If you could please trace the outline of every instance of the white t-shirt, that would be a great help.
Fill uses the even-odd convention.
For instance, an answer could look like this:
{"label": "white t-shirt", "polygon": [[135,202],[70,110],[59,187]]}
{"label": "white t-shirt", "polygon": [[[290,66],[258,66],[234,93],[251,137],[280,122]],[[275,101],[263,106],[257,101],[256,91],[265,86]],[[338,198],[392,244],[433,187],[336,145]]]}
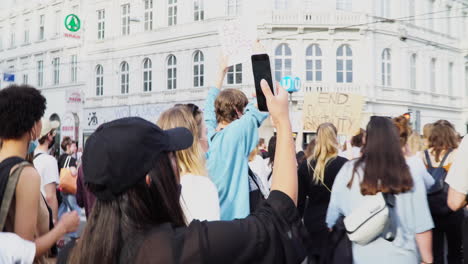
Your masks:
{"label": "white t-shirt", "polygon": [[272,171],[268,164],[269,159],[267,160],[263,159],[260,155],[256,155],[254,159],[250,163],[249,161],[249,166],[254,173],[261,179],[261,188],[265,188],[261,190],[261,192],[268,195],[271,187],[271,183],[269,183],[268,178],[270,175]]}
{"label": "white t-shirt", "polygon": [[420,177],[423,179],[425,187],[426,187],[426,191],[428,190],[434,185],[435,181],[433,177],[429,174],[425,165],[423,161],[420,156],[414,155],[415,156],[408,157],[406,158],[407,164],[410,168],[410,170],[416,174],[415,177]]}
{"label": "white t-shirt", "polygon": [[352,148],[345,151],[340,152],[339,155],[340,156],[345,158],[349,160],[352,160],[360,157],[361,155],[361,148],[354,146]]}
{"label": "white t-shirt", "polygon": [[194,219],[212,221],[220,220],[220,206],[217,188],[215,186],[209,178],[204,176],[199,176],[189,174],[181,176],[181,184],[182,186],[180,202],[188,224]]}
{"label": "white t-shirt", "polygon": [[44,191],[44,186],[51,183],[59,183],[59,176],[57,160],[52,156],[40,150],[36,150],[33,155],[35,156],[39,153],[43,153],[36,157],[33,162],[36,169],[41,177],[41,192],[44,197],[46,196],[45,189]]}
{"label": "white t-shirt", "polygon": [[464,194],[468,194],[468,158],[467,160],[468,154],[468,136],[465,136],[459,147],[457,152],[455,155],[454,160],[450,169],[447,175],[446,180],[450,187],[460,193]]}
{"label": "white t-shirt", "polygon": [[31,264],[34,260],[36,249],[35,245],[33,242],[25,240],[21,238],[17,235],[13,233],[8,233],[0,232],[0,263],[5,264]]}

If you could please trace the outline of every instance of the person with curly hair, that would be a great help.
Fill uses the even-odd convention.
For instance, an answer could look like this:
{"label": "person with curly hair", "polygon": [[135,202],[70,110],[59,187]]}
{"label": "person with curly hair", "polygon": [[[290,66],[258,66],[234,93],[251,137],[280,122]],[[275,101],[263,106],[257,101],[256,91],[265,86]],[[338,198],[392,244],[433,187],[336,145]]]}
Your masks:
{"label": "person with curly hair", "polygon": [[[45,258],[50,249],[64,234],[76,230],[79,224],[79,218],[76,212],[68,215],[64,218],[53,228],[49,210],[45,201],[40,192],[40,177],[36,169],[29,163],[25,162],[30,142],[38,138],[42,129],[41,119],[44,114],[46,106],[46,101],[39,91],[28,85],[12,85],[0,91],[0,138],[2,145],[0,152],[0,199],[2,203],[0,213],[0,230],[15,233],[25,240],[34,241],[40,244],[35,251],[36,263],[46,263]],[[17,183],[13,180],[17,174]],[[7,211],[5,216],[1,211]]]}

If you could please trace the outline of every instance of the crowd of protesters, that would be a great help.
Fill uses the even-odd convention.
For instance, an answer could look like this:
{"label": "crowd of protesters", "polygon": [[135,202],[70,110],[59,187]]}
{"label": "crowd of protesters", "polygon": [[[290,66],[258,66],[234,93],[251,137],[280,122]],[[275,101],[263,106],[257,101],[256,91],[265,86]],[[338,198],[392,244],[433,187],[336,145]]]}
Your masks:
{"label": "crowd of protesters", "polygon": [[[203,111],[195,104],[181,104],[164,111],[154,123],[135,117],[123,118],[101,125],[87,140],[82,157],[77,154],[77,142],[66,136],[60,142],[62,155],[57,158],[52,155],[59,123],[43,119],[46,101],[38,89],[25,85],[8,87],[0,91],[0,263],[179,263],[380,263],[415,263],[460,264],[467,260],[468,228],[464,209],[468,192],[468,138],[462,141],[451,122],[442,120],[426,125],[422,136],[412,129],[406,116],[392,118],[373,116],[366,126],[341,145],[335,123],[322,123],[303,152],[296,153],[289,116],[287,92],[279,86],[275,96],[265,80],[261,84],[270,112],[262,112],[239,90],[222,88],[228,68],[225,57],[220,64],[216,85],[209,91]],[[267,141],[259,136],[259,128],[269,115],[277,133]],[[382,210],[365,215],[365,206],[383,201]],[[78,232],[82,207],[88,220],[83,231]],[[376,231],[369,223],[375,223],[384,218],[386,224]],[[75,186],[67,185],[70,178]]]}

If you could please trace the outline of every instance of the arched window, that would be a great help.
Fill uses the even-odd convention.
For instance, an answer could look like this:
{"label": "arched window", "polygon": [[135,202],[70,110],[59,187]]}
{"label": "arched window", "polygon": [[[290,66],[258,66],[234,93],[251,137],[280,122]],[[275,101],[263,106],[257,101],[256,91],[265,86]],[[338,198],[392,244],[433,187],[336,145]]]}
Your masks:
{"label": "arched window", "polygon": [[144,92],[148,92],[152,91],[152,62],[149,58],[145,58],[143,62],[143,90]]}
{"label": "arched window", "polygon": [[349,45],[345,44],[346,45],[341,45],[337,50],[336,57],[337,55],[337,60],[336,58],[337,64],[337,83],[352,83],[353,81],[353,62],[352,51]]}
{"label": "arched window", "polygon": [[318,44],[314,44],[309,46],[306,50],[306,80],[309,81],[319,82],[322,81],[322,52]]}
{"label": "arched window", "polygon": [[103,69],[102,65],[97,65],[96,68],[96,96],[102,96],[103,94],[103,79],[104,81]]}
{"label": "arched window", "polygon": [[385,86],[391,86],[391,54],[390,49],[387,48],[383,50],[381,58],[382,58],[382,70],[381,74],[382,80],[382,85]]}
{"label": "arched window", "polygon": [[193,82],[194,87],[203,87],[204,85],[204,55],[201,51],[197,51],[194,53],[193,62],[193,76],[194,84]]}
{"label": "arched window", "polygon": [[177,67],[176,62],[177,64],[176,57],[173,55],[169,55],[167,62],[167,89],[169,90],[176,89],[177,87]]}
{"label": "arched window", "polygon": [[121,86],[121,94],[128,94],[129,92],[129,67],[128,63],[124,61],[124,62],[121,63],[120,70],[120,74],[121,78],[120,82]]}
{"label": "arched window", "polygon": [[286,76],[291,75],[292,65],[292,53],[290,47],[286,44],[281,44],[276,48],[275,53],[275,79],[276,81],[280,81],[282,77]]}

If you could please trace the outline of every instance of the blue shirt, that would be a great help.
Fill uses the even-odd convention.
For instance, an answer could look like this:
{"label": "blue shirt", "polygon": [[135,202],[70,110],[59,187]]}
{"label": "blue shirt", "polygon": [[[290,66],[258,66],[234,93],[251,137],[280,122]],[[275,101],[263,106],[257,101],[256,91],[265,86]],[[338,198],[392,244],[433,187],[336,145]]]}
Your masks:
{"label": "blue shirt", "polygon": [[[414,162],[407,162],[413,179],[414,185],[412,190],[405,193],[396,194],[397,233],[394,242],[389,242],[380,237],[366,245],[353,244],[353,253],[354,263],[377,263],[381,264],[392,263],[407,264],[417,263],[418,251],[415,238],[415,234],[431,230],[434,226],[428,205],[425,185],[422,174],[425,169],[419,166],[416,166]],[[346,186],[351,179],[355,162],[355,160],[346,163],[340,171],[336,178],[332,188],[330,203],[328,208],[326,220],[328,227],[333,227],[340,215],[346,216],[352,213],[353,209],[357,208],[364,199],[371,198],[360,193],[360,182],[362,179],[363,171],[362,166],[358,169],[350,189]],[[385,258],[382,257],[383,252],[385,252]]]}
{"label": "blue shirt", "polygon": [[249,154],[254,150],[258,143],[258,129],[261,125],[268,115],[259,111],[253,104],[249,104],[246,108],[243,116],[239,119],[234,121],[222,130],[216,133],[217,124],[214,102],[221,90],[213,88],[209,91],[207,98],[204,115],[208,133],[208,137],[209,149],[207,153],[207,163],[208,173],[211,179],[218,189],[220,204],[220,216],[221,220],[232,220],[238,218],[245,218],[250,214],[249,200],[248,159]]}

